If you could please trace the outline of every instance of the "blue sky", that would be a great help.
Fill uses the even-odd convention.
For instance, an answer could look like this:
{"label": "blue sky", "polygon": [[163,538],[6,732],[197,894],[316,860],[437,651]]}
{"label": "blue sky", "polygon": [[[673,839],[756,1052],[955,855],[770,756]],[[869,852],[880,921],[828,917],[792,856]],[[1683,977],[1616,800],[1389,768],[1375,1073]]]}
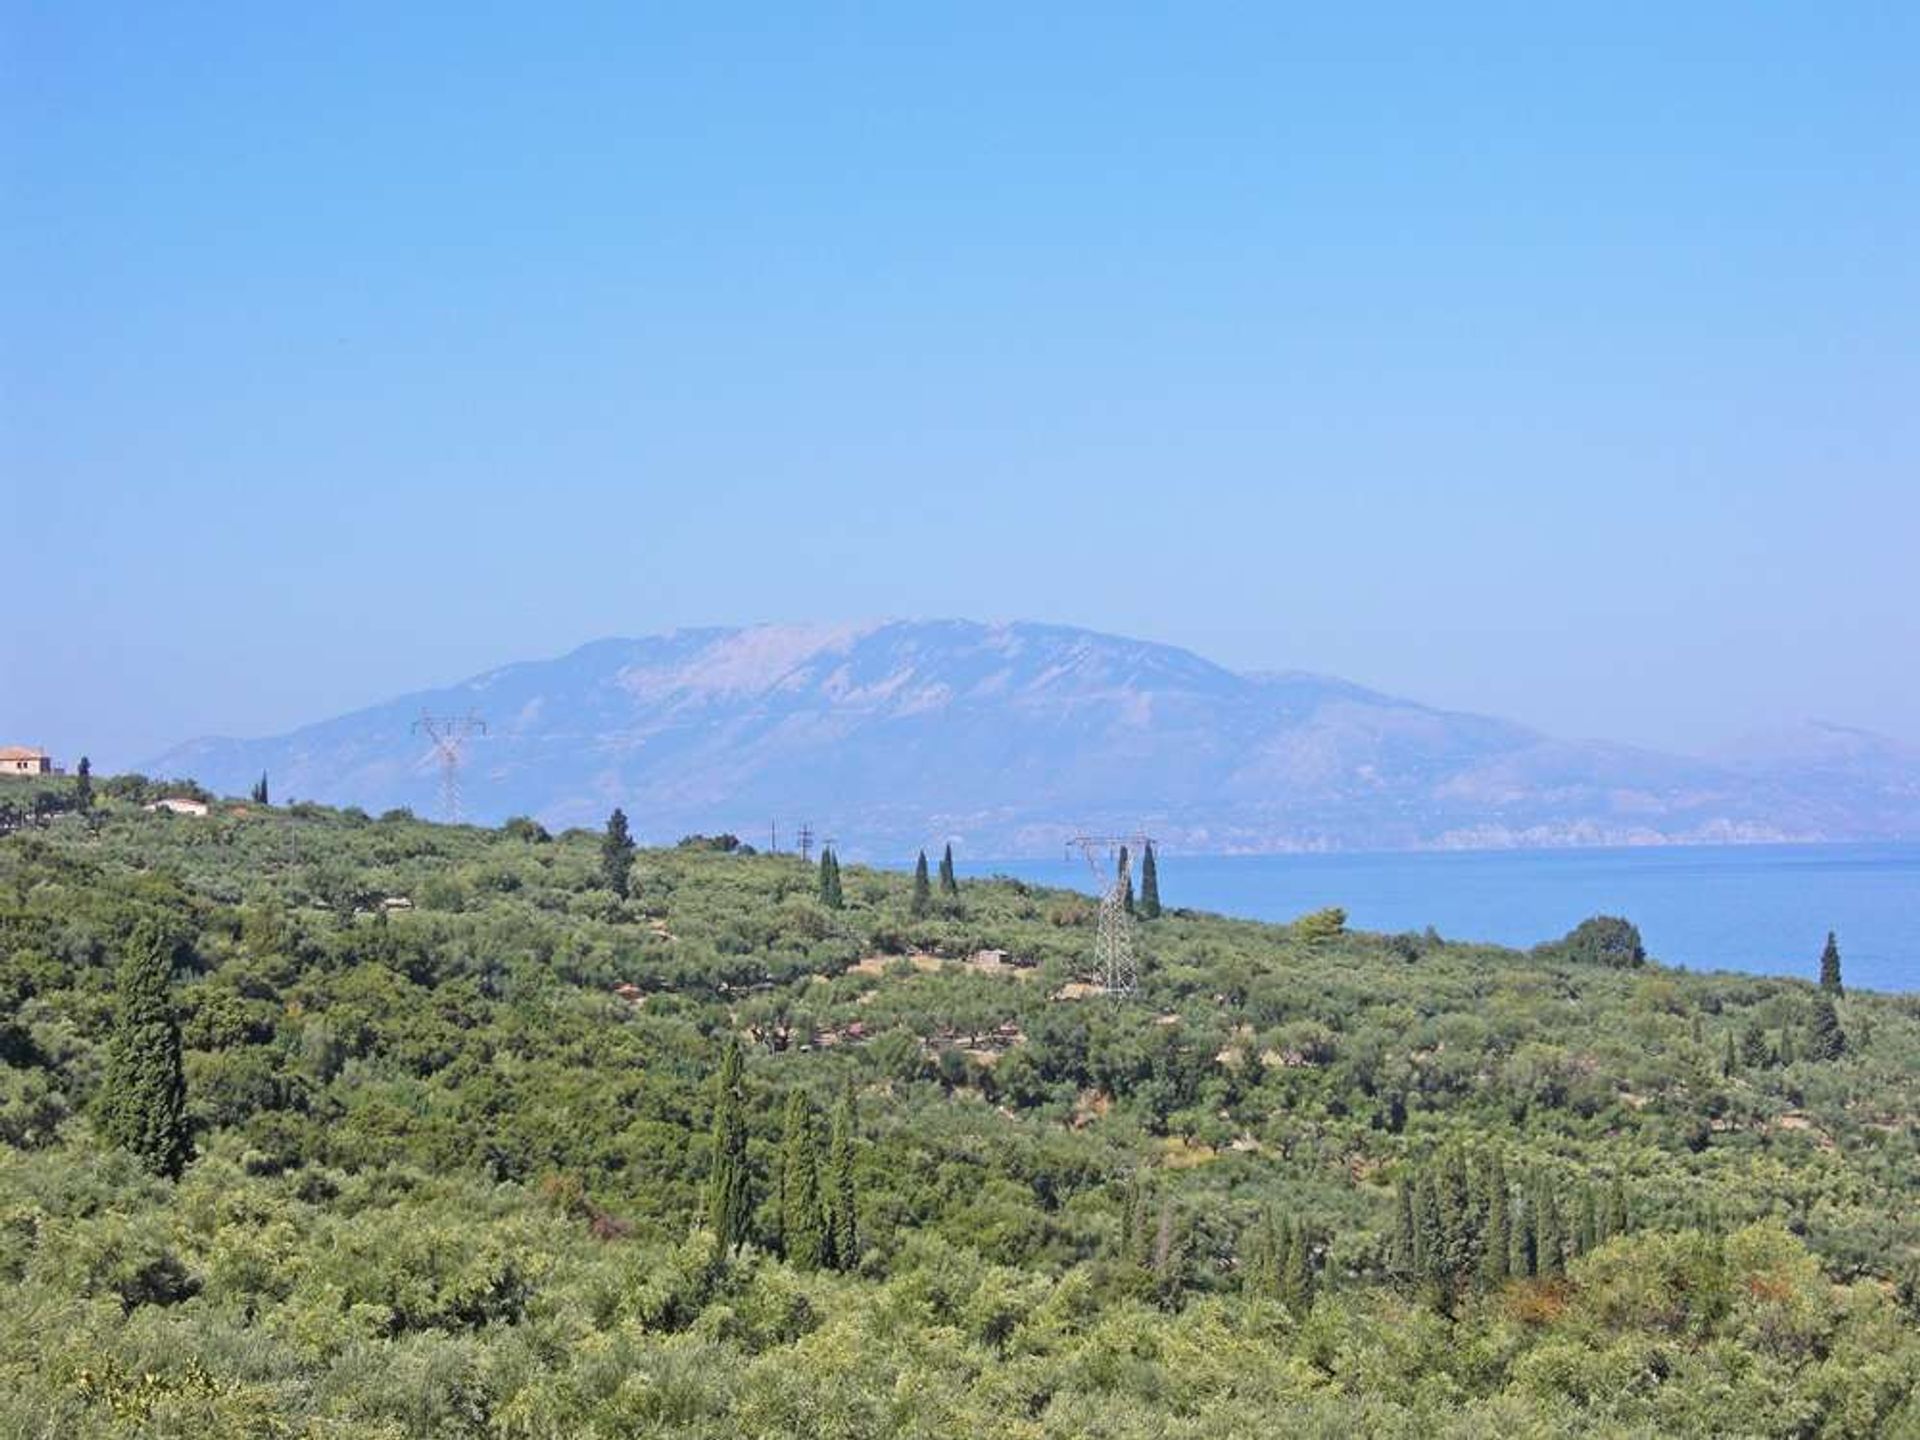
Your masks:
{"label": "blue sky", "polygon": [[1813,714],[1920,740],[1920,13],[1912,6],[995,7],[28,6],[0,1],[0,457],[12,634],[0,651],[0,737],[129,764],[193,733],[256,734],[605,635],[733,621],[951,615],[1060,620],[1184,644],[1238,667],[1309,668],[1551,729],[1691,749]]}

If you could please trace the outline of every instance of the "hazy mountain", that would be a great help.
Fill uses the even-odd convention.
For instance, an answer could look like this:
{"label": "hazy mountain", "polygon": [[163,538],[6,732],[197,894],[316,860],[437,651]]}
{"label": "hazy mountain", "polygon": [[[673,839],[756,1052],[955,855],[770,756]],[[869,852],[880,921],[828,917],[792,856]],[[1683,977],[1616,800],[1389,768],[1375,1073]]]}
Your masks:
{"label": "hazy mountain", "polygon": [[553,825],[596,825],[618,803],[648,839],[729,828],[758,843],[776,819],[786,835],[800,819],[840,839],[847,855],[892,856],[951,836],[974,855],[1042,853],[1081,828],[1145,827],[1178,848],[1224,851],[1900,837],[1920,834],[1920,763],[1909,748],[1831,727],[1713,763],[1602,743],[1560,741],[1505,721],[1434,709],[1319,675],[1234,673],[1185,650],[1057,626],[939,621],[847,627],[757,626],[595,642],[556,659],[516,664],[265,740],[195,740],[147,767],[240,794],[265,770],[276,796],[435,813],[439,783],[431,745],[409,728],[421,711],[482,714],[489,730],[470,742],[463,783],[469,817],[489,821],[524,812]]}

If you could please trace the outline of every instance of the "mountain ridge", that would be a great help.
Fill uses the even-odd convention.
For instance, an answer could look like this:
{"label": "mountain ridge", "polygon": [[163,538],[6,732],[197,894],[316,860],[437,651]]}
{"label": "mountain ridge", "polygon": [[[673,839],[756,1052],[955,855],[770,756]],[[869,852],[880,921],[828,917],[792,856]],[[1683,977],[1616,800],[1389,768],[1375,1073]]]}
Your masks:
{"label": "mountain ridge", "polygon": [[146,767],[238,793],[265,770],[277,793],[372,808],[437,809],[437,771],[430,746],[409,730],[420,711],[485,713],[489,732],[471,741],[465,788],[471,817],[491,821],[526,812],[554,825],[597,824],[618,803],[649,839],[726,828],[751,837],[807,819],[858,858],[954,839],[976,855],[1044,853],[1079,828],[1146,828],[1187,850],[1266,851],[1889,839],[1920,834],[1920,767],[1898,743],[1861,732],[1778,759],[1704,760],[1602,741],[1560,739],[1505,719],[1437,708],[1308,671],[1236,672],[1184,648],[1043,622],[886,621],[847,624],[704,627],[590,641],[551,659],[517,661],[260,740],[203,737],[170,750]]}

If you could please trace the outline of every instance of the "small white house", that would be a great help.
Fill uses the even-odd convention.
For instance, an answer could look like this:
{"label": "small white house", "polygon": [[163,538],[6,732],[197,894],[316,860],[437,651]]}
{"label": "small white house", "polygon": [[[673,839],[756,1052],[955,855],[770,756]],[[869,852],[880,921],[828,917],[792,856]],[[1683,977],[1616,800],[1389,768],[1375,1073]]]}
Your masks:
{"label": "small white house", "polygon": [[209,813],[209,807],[206,803],[187,797],[163,797],[144,806],[145,811],[160,812],[198,817],[206,817]]}

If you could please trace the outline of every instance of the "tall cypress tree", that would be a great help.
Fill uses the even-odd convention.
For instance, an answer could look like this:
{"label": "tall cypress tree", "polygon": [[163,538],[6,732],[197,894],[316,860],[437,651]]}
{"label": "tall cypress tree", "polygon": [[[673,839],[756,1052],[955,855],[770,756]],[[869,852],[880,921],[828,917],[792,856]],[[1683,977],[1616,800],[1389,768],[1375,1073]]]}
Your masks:
{"label": "tall cypress tree", "polygon": [[603,886],[623,900],[629,896],[631,885],[631,869],[636,847],[630,835],[627,818],[622,809],[615,807],[607,821],[601,844],[601,865]]}
{"label": "tall cypress tree", "polygon": [[739,1044],[729,1037],[717,1077],[712,1132],[712,1162],[706,1194],[706,1223],[726,1250],[737,1251],[746,1240],[750,1207],[747,1164],[747,1137],[740,1092],[743,1063]]}
{"label": "tall cypress tree", "polygon": [[1508,1279],[1511,1260],[1511,1231],[1507,1181],[1503,1162],[1497,1152],[1485,1165],[1483,1173],[1486,1213],[1481,1249],[1480,1278],[1485,1285],[1498,1288]]}
{"label": "tall cypress tree", "polygon": [[1243,1257],[1240,1277],[1242,1293],[1270,1298],[1279,1295],[1283,1257],[1281,1239],[1271,1207],[1265,1207],[1251,1227],[1243,1244]]}
{"label": "tall cypress tree", "polygon": [[91,766],[89,757],[83,755],[78,762],[75,774],[74,799],[76,808],[82,812],[90,810],[94,801],[94,795],[91,777]]}
{"label": "tall cypress tree", "polygon": [[1589,1253],[1599,1242],[1599,1218],[1593,1191],[1590,1186],[1582,1186],[1574,1232],[1574,1251],[1576,1255]]}
{"label": "tall cypress tree", "polygon": [[1616,1175],[1610,1187],[1605,1213],[1605,1228],[1608,1239],[1628,1232],[1630,1224],[1626,1193],[1623,1181]]}
{"label": "tall cypress tree", "polygon": [[1530,1278],[1538,1274],[1537,1232],[1535,1226],[1535,1209],[1530,1199],[1523,1193],[1516,1197],[1511,1217],[1512,1239],[1509,1272],[1513,1278]]}
{"label": "tall cypress tree", "polygon": [[1154,846],[1149,841],[1145,846],[1141,864],[1140,913],[1146,919],[1158,919],[1162,913],[1157,876],[1157,862]]}
{"label": "tall cypress tree", "polygon": [[911,913],[915,918],[922,918],[928,914],[931,904],[931,891],[927,859],[923,849],[918,854],[913,881]]}
{"label": "tall cypress tree", "polygon": [[149,1171],[176,1179],[192,1156],[185,1110],[185,1089],[181,1036],[172,1005],[171,988],[175,944],[155,923],[142,921],[135,928],[117,973],[115,1015],[108,1049],[101,1125],[107,1140],[132,1152]]}
{"label": "tall cypress tree", "polygon": [[1293,1225],[1289,1236],[1281,1287],[1283,1296],[1288,1304],[1304,1312],[1311,1308],[1314,1295],[1314,1276],[1312,1256],[1312,1238],[1308,1227],[1303,1220]]}
{"label": "tall cypress tree", "polygon": [[1835,933],[1829,930],[1820,961],[1819,986],[1822,990],[1835,994],[1842,993],[1841,963]]}
{"label": "tall cypress tree", "polygon": [[1265,1291],[1270,1297],[1284,1300],[1288,1298],[1288,1269],[1293,1253],[1294,1222],[1291,1217],[1282,1215],[1274,1225],[1271,1238],[1272,1248],[1266,1259],[1267,1270]]}
{"label": "tall cypress tree", "polygon": [[1132,916],[1135,912],[1135,895],[1128,846],[1121,845],[1118,854],[1118,870],[1125,880],[1123,902],[1126,913]]}
{"label": "tall cypress tree", "polygon": [[1550,1182],[1543,1178],[1537,1180],[1535,1204],[1536,1218],[1537,1274],[1544,1276],[1563,1276],[1565,1267],[1565,1246],[1561,1213]]}
{"label": "tall cypress tree", "polygon": [[827,1198],[830,1213],[829,1238],[834,1262],[841,1270],[850,1270],[857,1265],[859,1257],[859,1236],[857,1190],[854,1168],[854,1140],[856,1120],[852,1086],[849,1082],[835,1108],[832,1119],[828,1169]]}
{"label": "tall cypress tree", "polygon": [[938,877],[940,890],[945,896],[956,897],[959,893],[951,843],[947,842],[939,866]]}
{"label": "tall cypress tree", "polygon": [[1418,1274],[1418,1263],[1413,1188],[1403,1174],[1395,1182],[1396,1226],[1391,1261],[1393,1274],[1403,1285],[1412,1283]]}
{"label": "tall cypress tree", "polygon": [[1456,1148],[1442,1158],[1437,1187],[1443,1257],[1435,1272],[1451,1290],[1456,1288],[1471,1275],[1475,1267],[1479,1237],[1474,1211],[1471,1188],[1464,1153]]}
{"label": "tall cypress tree", "polygon": [[821,1185],[821,1156],[815,1109],[806,1093],[796,1088],[788,1097],[781,1157],[782,1241],[788,1261],[803,1269],[815,1269],[832,1262],[831,1245]]}
{"label": "tall cypress tree", "polygon": [[1839,1059],[1845,1052],[1846,1042],[1833,1001],[1827,991],[1820,991],[1814,998],[1807,1025],[1806,1052],[1808,1058],[1817,1061],[1829,1061]]}
{"label": "tall cypress tree", "polygon": [[1154,1233],[1150,1266],[1157,1298],[1163,1306],[1174,1307],[1184,1290],[1186,1277],[1187,1243],[1186,1229],[1170,1197],[1163,1201]]}
{"label": "tall cypress tree", "polygon": [[1423,1167],[1416,1182],[1414,1195],[1415,1245],[1418,1280],[1424,1286],[1444,1283],[1447,1246],[1442,1213],[1434,1171],[1430,1165]]}
{"label": "tall cypress tree", "polygon": [[1142,1187],[1137,1170],[1129,1174],[1121,1205],[1119,1247],[1121,1256],[1130,1261],[1138,1255],[1137,1234],[1137,1225]]}
{"label": "tall cypress tree", "polygon": [[251,788],[250,797],[253,802],[260,805],[270,804],[268,774],[263,771],[261,775]]}

